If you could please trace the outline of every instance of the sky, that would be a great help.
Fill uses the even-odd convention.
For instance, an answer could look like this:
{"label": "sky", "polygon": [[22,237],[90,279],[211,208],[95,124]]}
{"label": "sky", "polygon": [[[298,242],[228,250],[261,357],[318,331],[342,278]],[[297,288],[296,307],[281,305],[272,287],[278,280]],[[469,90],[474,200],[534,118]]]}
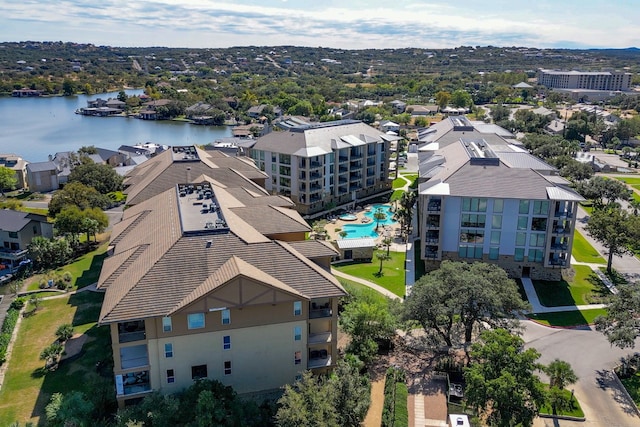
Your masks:
{"label": "sky", "polygon": [[444,48],[462,46],[520,46],[544,48],[615,48],[640,47],[640,31],[636,30],[640,17],[640,0],[386,0],[69,0],[0,0],[0,41],[65,41],[115,46],[165,46],[169,47],[218,48],[237,46],[272,46],[287,45],[352,49],[379,48]]}

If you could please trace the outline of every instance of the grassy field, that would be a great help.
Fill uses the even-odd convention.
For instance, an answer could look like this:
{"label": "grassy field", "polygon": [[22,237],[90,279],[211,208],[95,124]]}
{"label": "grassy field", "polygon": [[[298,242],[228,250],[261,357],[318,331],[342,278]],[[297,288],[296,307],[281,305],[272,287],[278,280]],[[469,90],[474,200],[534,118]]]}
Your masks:
{"label": "grassy field", "polygon": [[362,263],[358,262],[337,264],[332,267],[342,272],[348,274],[370,281],[379,285],[399,296],[404,296],[405,292],[405,272],[404,268],[405,252],[390,252],[391,259],[383,262],[382,274],[378,276],[380,261],[374,256],[372,261],[368,263]]}
{"label": "grassy field", "polygon": [[595,318],[598,316],[607,314],[605,309],[591,309],[589,310],[576,311],[535,314],[528,315],[530,319],[547,326],[566,327],[572,327],[593,324]]}
{"label": "grassy field", "polygon": [[606,260],[600,256],[596,249],[591,245],[581,233],[576,230],[574,234],[572,253],[575,259],[579,262],[595,263],[602,264],[606,264]]}
{"label": "grassy field", "polygon": [[533,280],[534,287],[542,305],[547,307],[580,305],[585,305],[599,301],[610,292],[595,280],[596,276],[589,266],[575,265],[573,267],[575,274],[573,277],[564,277],[561,282]]}
{"label": "grassy field", "polygon": [[[55,270],[58,272],[63,272],[67,271],[72,274],[73,278],[71,284],[74,289],[79,289],[97,282],[103,262],[106,257],[106,253],[108,244],[104,243],[96,249],[80,257],[70,264]],[[40,275],[35,275],[28,286],[28,290],[37,290],[39,286]]]}
{"label": "grassy field", "polygon": [[[41,307],[35,315],[23,319],[0,395],[0,425],[7,426],[16,421],[24,422],[31,421],[37,424],[51,395],[56,392],[68,392],[72,390],[81,390],[90,391],[91,384],[100,378],[96,371],[96,363],[110,357],[111,351],[108,327],[96,327],[103,295],[91,292],[84,292],[42,302]],[[79,358],[73,361],[62,362],[56,371],[44,371],[44,361],[39,360],[40,351],[55,341],[55,330],[64,323],[72,323],[76,334],[86,334],[87,340],[83,347],[83,352]]]}
{"label": "grassy field", "polygon": [[622,182],[633,186],[640,185],[640,177],[617,177],[616,179]]}
{"label": "grassy field", "polygon": [[622,383],[629,393],[629,394],[637,406],[640,406],[640,372],[636,372],[633,376],[621,380]]}

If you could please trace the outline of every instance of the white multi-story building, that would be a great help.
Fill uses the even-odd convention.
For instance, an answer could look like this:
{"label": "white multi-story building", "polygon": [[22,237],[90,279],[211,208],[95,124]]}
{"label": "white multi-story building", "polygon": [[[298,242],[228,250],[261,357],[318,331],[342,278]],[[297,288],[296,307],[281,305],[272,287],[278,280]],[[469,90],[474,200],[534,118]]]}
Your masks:
{"label": "white multi-story building", "polygon": [[611,91],[628,91],[630,87],[632,73],[616,71],[610,72],[594,72],[568,71],[541,69],[537,73],[538,84],[554,89],[581,89]]}
{"label": "white multi-story building", "polygon": [[243,144],[259,169],[270,175],[264,187],[269,191],[290,197],[296,204],[296,208],[302,215],[313,215],[350,202],[357,202],[368,197],[391,190],[391,181],[388,176],[389,172],[390,142],[400,139],[396,136],[385,134],[359,121],[351,120],[342,120],[333,122],[311,124],[294,127],[285,132],[272,132],[256,140]]}
{"label": "white multi-story building", "polygon": [[428,271],[437,268],[442,260],[478,260],[498,264],[513,277],[528,276],[535,279],[559,280],[561,269],[569,266],[578,202],[585,200],[568,186],[568,182],[558,175],[557,170],[521,148],[507,131],[494,125],[472,122],[465,117],[453,117],[433,127],[430,140],[420,151],[419,223],[422,259]]}

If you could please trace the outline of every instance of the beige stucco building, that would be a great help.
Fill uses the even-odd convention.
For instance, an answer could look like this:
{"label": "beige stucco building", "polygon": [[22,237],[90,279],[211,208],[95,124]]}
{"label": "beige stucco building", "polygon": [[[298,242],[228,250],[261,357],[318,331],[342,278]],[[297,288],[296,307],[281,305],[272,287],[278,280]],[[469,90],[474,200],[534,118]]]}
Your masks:
{"label": "beige stucco building", "polygon": [[[270,195],[254,182],[229,168],[210,168],[218,179],[202,174],[162,189],[171,176],[186,176],[179,172],[201,170],[203,162],[215,162],[216,156],[191,147],[174,147],[143,165],[157,177],[147,183],[147,174],[130,177],[131,186],[128,190],[136,203],[125,211],[123,219],[112,231],[110,256],[105,261],[97,287],[106,291],[99,322],[111,328],[117,398],[120,405],[134,402],[153,390],[170,393],[182,390],[199,378],[216,379],[242,393],[274,389],[293,382],[303,370],[326,371],[335,364],[337,355],[337,303],[346,292],[328,270],[329,260],[337,252],[323,242],[303,240],[310,228],[292,207],[294,203],[283,197]],[[151,190],[146,200],[136,197]]]}

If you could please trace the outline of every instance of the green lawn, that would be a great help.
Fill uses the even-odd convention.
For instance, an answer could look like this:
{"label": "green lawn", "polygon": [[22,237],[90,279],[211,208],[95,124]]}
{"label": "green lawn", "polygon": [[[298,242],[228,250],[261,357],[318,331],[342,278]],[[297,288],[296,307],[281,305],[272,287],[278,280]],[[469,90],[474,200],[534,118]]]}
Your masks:
{"label": "green lawn", "polygon": [[[539,413],[544,414],[553,415],[559,415],[570,416],[580,418],[584,418],[584,414],[578,401],[575,397],[572,400],[572,408],[567,411],[559,411],[555,414],[553,414],[551,407],[547,405],[543,405],[540,409]],[[566,398],[571,398],[571,391],[566,389],[562,391]]]}
{"label": "green lawn", "polygon": [[374,254],[372,262],[366,263],[355,262],[351,263],[336,264],[332,267],[340,271],[375,283],[401,297],[405,295],[405,273],[404,268],[405,252],[390,252],[391,259],[383,262],[382,274],[379,277],[377,274],[379,270],[380,262]]}
{"label": "green lawn", "polygon": [[633,376],[620,380],[637,406],[640,406],[640,372],[636,372]]}
{"label": "green lawn", "polygon": [[[71,284],[74,289],[79,289],[94,283],[98,280],[103,262],[106,257],[106,253],[108,244],[104,243],[96,249],[78,258],[71,263],[56,270],[58,272],[63,272],[67,271],[71,273],[73,277]],[[34,277],[33,281],[28,285],[28,290],[37,290],[39,287],[39,277]]]}
{"label": "green lawn", "polygon": [[403,178],[399,177],[398,178],[394,180],[392,184],[392,188],[395,190],[400,189],[406,185],[406,181]]}
{"label": "green lawn", "polygon": [[581,233],[576,230],[574,234],[572,253],[575,259],[579,262],[595,263],[602,264],[606,264],[606,260],[600,256],[596,249],[591,245]]}
{"label": "green lawn", "polygon": [[389,202],[393,202],[397,200],[400,200],[404,191],[405,190],[394,190],[389,200]]}
{"label": "green lawn", "polygon": [[[96,323],[104,294],[89,292],[77,294],[42,302],[41,307],[35,315],[23,319],[8,367],[6,378],[0,393],[0,425],[7,426],[16,421],[23,423],[31,421],[37,424],[51,395],[56,392],[68,392],[72,390],[84,390],[88,392],[99,392],[91,389],[91,384],[100,378],[96,370],[96,363],[111,357],[109,327],[97,327]],[[87,334],[87,340],[83,347],[84,353],[76,360],[62,362],[56,371],[43,371],[44,362],[39,359],[40,352],[55,340],[55,330],[64,323],[73,323],[75,334]],[[112,377],[109,372],[109,382]]]}
{"label": "green lawn", "polygon": [[548,326],[569,327],[593,324],[595,318],[598,316],[607,314],[605,309],[591,309],[589,310],[576,311],[532,314],[527,317],[541,324]]}
{"label": "green lawn", "polygon": [[579,305],[584,305],[601,301],[604,296],[608,295],[608,291],[603,285],[599,284],[597,277],[590,267],[579,265],[574,265],[573,269],[575,273],[574,277],[565,277],[560,281],[544,281],[534,280],[533,283],[540,301],[543,306],[549,307]]}
{"label": "green lawn", "polygon": [[631,185],[640,185],[640,177],[617,177],[616,179],[624,183]]}

